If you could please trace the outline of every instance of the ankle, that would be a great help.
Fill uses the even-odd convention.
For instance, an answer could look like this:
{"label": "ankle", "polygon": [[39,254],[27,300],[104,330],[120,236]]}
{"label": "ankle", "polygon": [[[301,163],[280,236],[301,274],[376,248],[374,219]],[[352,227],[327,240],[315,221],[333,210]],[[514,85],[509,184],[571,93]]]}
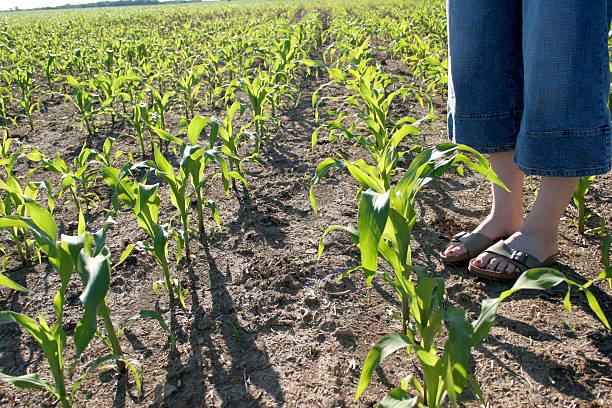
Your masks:
{"label": "ankle", "polygon": [[522,215],[513,214],[509,215],[498,212],[491,212],[475,230],[475,232],[482,232],[487,235],[507,236],[517,231],[523,223]]}
{"label": "ankle", "polygon": [[557,237],[558,229],[554,226],[549,226],[533,225],[526,222],[518,231],[522,235],[530,237],[535,237],[545,245],[557,245]]}

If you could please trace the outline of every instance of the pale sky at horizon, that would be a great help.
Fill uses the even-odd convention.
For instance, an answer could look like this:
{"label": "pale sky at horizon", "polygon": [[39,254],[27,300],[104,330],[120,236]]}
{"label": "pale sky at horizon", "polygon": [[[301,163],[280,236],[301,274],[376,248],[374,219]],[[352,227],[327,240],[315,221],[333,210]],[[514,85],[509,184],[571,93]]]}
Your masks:
{"label": "pale sky at horizon", "polygon": [[74,5],[79,4],[83,4],[96,2],[101,0],[0,0],[0,11],[9,10],[17,6],[22,10],[34,8],[47,7],[52,7],[61,6],[66,4],[70,4]]}
{"label": "pale sky at horizon", "polygon": [[13,8],[17,6],[20,9],[26,9],[44,7],[52,7],[59,6],[67,4],[82,4],[94,2],[97,0],[0,0],[0,10],[8,10]]}

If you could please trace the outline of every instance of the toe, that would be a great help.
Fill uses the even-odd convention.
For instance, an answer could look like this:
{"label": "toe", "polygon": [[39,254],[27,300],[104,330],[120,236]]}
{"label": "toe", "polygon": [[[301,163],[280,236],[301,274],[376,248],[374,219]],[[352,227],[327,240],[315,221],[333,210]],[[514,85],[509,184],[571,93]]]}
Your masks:
{"label": "toe", "polygon": [[495,271],[497,267],[497,266],[500,262],[500,259],[496,258],[497,257],[492,257],[489,261],[488,263],[484,263],[482,264],[484,268],[491,271]]}
{"label": "toe", "polygon": [[508,264],[508,262],[504,260],[500,260],[497,264],[495,268],[492,270],[499,272],[507,272]]}
{"label": "toe", "polygon": [[509,274],[514,274],[520,272],[520,270],[516,265],[510,264],[509,264],[506,270],[506,273]]}
{"label": "toe", "polygon": [[481,254],[476,258],[473,261],[475,265],[482,268],[488,264],[492,258],[490,254],[484,253],[482,254]]}
{"label": "toe", "polygon": [[452,244],[445,250],[444,255],[447,256],[454,257],[463,255],[466,251],[464,245],[460,244],[458,245]]}

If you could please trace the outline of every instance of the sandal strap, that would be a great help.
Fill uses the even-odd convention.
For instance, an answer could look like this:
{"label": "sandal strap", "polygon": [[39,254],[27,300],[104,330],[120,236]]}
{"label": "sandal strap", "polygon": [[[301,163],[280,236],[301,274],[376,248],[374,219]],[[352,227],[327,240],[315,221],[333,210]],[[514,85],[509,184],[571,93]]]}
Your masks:
{"label": "sandal strap", "polygon": [[470,233],[463,231],[453,236],[451,243],[462,243],[465,247],[467,251],[468,256],[471,257],[475,256],[479,254],[490,246],[493,240],[486,236],[482,234],[478,233]]}
{"label": "sandal strap", "polygon": [[542,262],[532,255],[522,251],[510,248],[502,239],[484,251],[486,252],[504,257],[507,261],[520,268],[522,272],[526,270],[541,267]]}

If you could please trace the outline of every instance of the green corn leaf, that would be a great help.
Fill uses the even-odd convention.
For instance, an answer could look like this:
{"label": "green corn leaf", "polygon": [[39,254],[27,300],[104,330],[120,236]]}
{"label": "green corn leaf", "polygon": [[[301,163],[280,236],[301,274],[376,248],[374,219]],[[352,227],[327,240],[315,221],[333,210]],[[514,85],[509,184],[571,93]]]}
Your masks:
{"label": "green corn leaf", "polygon": [[25,292],[29,291],[24,287],[18,284],[2,274],[0,274],[0,286],[4,286],[14,290]]}
{"label": "green corn leaf", "polygon": [[517,291],[524,289],[547,289],[563,282],[565,278],[562,273],[554,269],[548,268],[537,268],[526,271],[520,276],[511,289],[505,291],[497,298],[485,299],[482,303],[480,316],[472,325],[474,329],[474,335],[472,339],[472,345],[474,346],[482,341],[482,340],[489,332],[495,319],[497,308],[500,302]]}
{"label": "green corn leaf", "polygon": [[405,217],[404,217],[391,205],[389,212],[389,219],[391,222],[387,223],[386,228],[390,229],[390,232],[392,237],[390,240],[392,241],[399,260],[401,264],[407,264],[410,247],[411,225]]}
{"label": "green corn leaf", "polygon": [[571,293],[571,289],[569,286],[568,289],[564,298],[563,302],[564,306],[569,313],[571,313],[572,309],[571,298],[570,300]]}
{"label": "green corn leaf", "polygon": [[311,135],[311,150],[315,151],[314,150],[318,142],[318,136],[319,128],[316,128]]}
{"label": "green corn leaf", "polygon": [[309,67],[324,67],[325,65],[322,61],[318,60],[313,60],[305,58],[305,59],[300,60],[299,63]]}
{"label": "green corn leaf", "polygon": [[484,401],[484,396],[481,389],[479,384],[472,374],[468,374],[467,376],[468,384],[473,393],[479,398],[480,402],[484,404],[485,400]]}
{"label": "green corn leaf", "polygon": [[193,145],[197,145],[199,137],[204,127],[210,122],[210,118],[205,118],[201,116],[195,116],[189,124],[187,132],[187,137],[189,144]]}
{"label": "green corn leaf", "polygon": [[43,232],[54,242],[57,240],[57,226],[49,211],[47,210],[35,201],[24,195],[24,200],[28,215],[39,229]]}
{"label": "green corn leaf", "polygon": [[0,311],[0,323],[16,323],[25,330],[27,331],[40,343],[38,332],[40,330],[40,326],[34,320],[29,317],[22,314],[10,311]]}
{"label": "green corn leaf", "polygon": [[167,181],[172,182],[175,178],[174,173],[174,169],[170,163],[169,163],[165,157],[157,147],[154,147],[154,153],[155,163],[158,169],[162,174],[170,180]]}
{"label": "green corn leaf", "polygon": [[142,395],[142,367],[139,362],[134,360],[132,361],[125,360],[126,367],[130,370],[134,379],[139,398]]}
{"label": "green corn leaf", "polygon": [[402,389],[400,388],[396,388],[391,390],[377,406],[377,408],[412,408],[417,406],[418,400],[418,396],[412,396]]}
{"label": "green corn leaf", "polygon": [[86,229],[86,224],[83,212],[79,205],[78,214],[78,219],[77,232],[79,235],[84,233]]}
{"label": "green corn leaf", "polygon": [[380,194],[371,190],[367,190],[362,193],[359,207],[358,218],[359,245],[361,256],[361,263],[366,271],[373,272],[377,271],[378,251],[378,246],[386,225],[390,206],[389,203],[389,192]]}
{"label": "green corn leaf", "polygon": [[[419,347],[415,351],[415,353],[421,362],[425,365],[431,367],[435,367],[440,362],[440,358],[436,354],[435,349],[430,350],[432,351],[427,351]],[[428,383],[426,380],[426,384]]]}
{"label": "green corn leaf", "polygon": [[128,257],[131,253],[135,247],[135,245],[133,244],[128,244],[122,253],[118,261],[114,266],[118,266],[124,262]]}
{"label": "green corn leaf", "polygon": [[81,249],[85,247],[86,241],[86,235],[82,234],[75,236],[71,236],[62,234],[60,238],[61,238],[61,246],[69,253],[73,263],[73,265],[78,265],[79,256]]}
{"label": "green corn leaf", "polygon": [[84,248],[80,253],[79,267],[85,287],[83,292],[80,296],[84,309],[84,313],[81,319],[77,325],[74,332],[74,341],[77,355],[80,355],[85,349],[95,334],[97,323],[97,311],[98,307],[104,300],[110,286],[110,265],[108,257],[104,255],[100,255],[93,257],[89,256]]}
{"label": "green corn leaf", "polygon": [[248,183],[246,179],[239,173],[236,171],[229,171],[228,174],[229,177],[240,181],[244,186],[248,188]]}
{"label": "green corn leaf", "polygon": [[370,350],[364,363],[356,393],[355,401],[357,401],[365,389],[370,384],[372,373],[386,357],[402,347],[414,346],[415,345],[406,335],[396,334],[387,335],[376,343],[374,347]]}
{"label": "green corn leaf", "polygon": [[165,322],[162,315],[158,312],[153,310],[140,310],[136,315],[132,316],[129,320],[140,319],[153,319],[157,321],[162,329],[169,333],[170,333],[170,329]]}
{"label": "green corn leaf", "polygon": [[314,211],[316,214],[317,210],[316,197],[314,193],[314,185],[318,183],[322,178],[324,178],[332,167],[346,168],[344,161],[331,158],[327,158],[317,165],[314,176],[312,177],[309,195],[310,201]]}
{"label": "green corn leaf", "polygon": [[354,243],[357,245],[359,244],[359,234],[357,230],[353,227],[337,226],[329,226],[323,233],[319,241],[318,248],[318,260],[321,257],[324,250],[324,240],[327,235],[331,232],[337,230],[342,230],[348,233],[351,237]]}
{"label": "green corn leaf", "polygon": [[448,324],[448,328],[449,337],[445,345],[445,359],[447,371],[448,394],[451,402],[456,403],[458,394],[462,391],[466,383],[471,354],[471,342],[473,334],[473,328],[463,309],[455,307],[451,307],[444,312],[444,319]]}
{"label": "green corn leaf", "polygon": [[[154,244],[153,249],[154,255],[160,265],[164,270],[168,267],[167,263],[168,249],[168,232],[165,227],[155,223],[153,226],[153,242]],[[172,288],[167,288],[170,290]]]}
{"label": "green corn leaf", "polygon": [[612,266],[610,262],[610,256],[612,244],[612,235],[607,234],[602,240],[602,245],[601,243],[602,251],[602,261],[601,259],[602,264],[606,267],[608,267]]}
{"label": "green corn leaf", "polygon": [[113,360],[121,360],[122,358],[121,356],[109,354],[101,357],[94,361],[87,369],[74,383],[71,391],[72,393],[72,398],[74,399],[81,384],[86,378],[89,374],[100,367],[108,361]]}
{"label": "green corn leaf", "polygon": [[4,374],[0,373],[0,380],[11,384],[19,388],[33,389],[37,389],[44,388],[49,390],[55,393],[54,387],[50,383],[46,381],[41,379],[37,374],[30,374],[19,376],[11,376]]}
{"label": "green corn leaf", "polygon": [[56,257],[57,242],[50,236],[34,222],[31,218],[14,215],[8,215],[10,216],[0,217],[0,227],[16,227],[30,229],[41,250],[52,258]]}
{"label": "green corn leaf", "polygon": [[415,126],[408,124],[406,124],[396,131],[391,138],[389,143],[391,147],[396,148],[407,135],[414,134],[421,134],[421,131]]}
{"label": "green corn leaf", "polygon": [[383,193],[385,190],[384,186],[381,180],[373,176],[355,164],[345,160],[346,167],[358,183],[365,188],[373,190],[379,193]]}
{"label": "green corn leaf", "polygon": [[180,139],[174,136],[167,131],[163,129],[158,128],[154,126],[150,125],[151,128],[161,139],[179,144],[179,145],[183,143]]}
{"label": "green corn leaf", "polygon": [[610,324],[602,310],[597,300],[590,290],[584,289],[585,294],[590,308],[597,316],[605,326],[605,327],[609,329],[611,328]]}
{"label": "green corn leaf", "polygon": [[221,224],[220,220],[218,208],[217,204],[213,201],[211,200],[207,200],[206,204],[212,212],[213,218],[219,231],[223,230]]}

